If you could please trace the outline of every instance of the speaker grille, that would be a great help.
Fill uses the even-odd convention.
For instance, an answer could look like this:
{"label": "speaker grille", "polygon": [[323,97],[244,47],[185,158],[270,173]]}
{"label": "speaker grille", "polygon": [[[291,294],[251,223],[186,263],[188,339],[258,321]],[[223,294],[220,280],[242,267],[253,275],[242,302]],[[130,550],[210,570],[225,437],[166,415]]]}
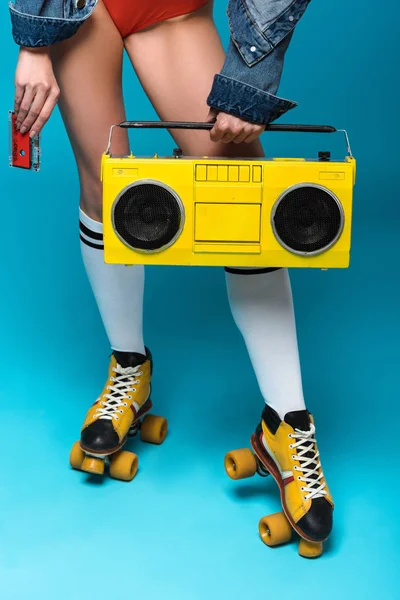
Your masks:
{"label": "speaker grille", "polygon": [[182,203],[174,191],[163,184],[158,182],[142,182],[133,184],[124,190],[114,203],[113,214],[113,223],[115,232],[124,243],[133,249],[146,252],[157,252],[173,244],[183,226],[184,211]]}
{"label": "speaker grille", "polygon": [[299,254],[320,254],[333,245],[340,236],[344,224],[343,212],[338,199],[328,190],[319,186],[305,185],[307,184],[290,189],[281,196],[275,205],[272,219],[275,236],[281,244],[291,252]]}

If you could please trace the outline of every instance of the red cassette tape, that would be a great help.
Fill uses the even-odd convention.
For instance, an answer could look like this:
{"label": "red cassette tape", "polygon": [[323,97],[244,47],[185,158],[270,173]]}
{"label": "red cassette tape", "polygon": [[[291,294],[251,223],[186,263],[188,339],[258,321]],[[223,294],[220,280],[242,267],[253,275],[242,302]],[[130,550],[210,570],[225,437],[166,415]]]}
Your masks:
{"label": "red cassette tape", "polygon": [[38,171],[40,167],[40,149],[39,136],[35,136],[33,139],[29,137],[29,131],[23,134],[17,129],[16,122],[16,116],[14,112],[10,110],[9,114],[10,136],[10,166],[31,170]]}

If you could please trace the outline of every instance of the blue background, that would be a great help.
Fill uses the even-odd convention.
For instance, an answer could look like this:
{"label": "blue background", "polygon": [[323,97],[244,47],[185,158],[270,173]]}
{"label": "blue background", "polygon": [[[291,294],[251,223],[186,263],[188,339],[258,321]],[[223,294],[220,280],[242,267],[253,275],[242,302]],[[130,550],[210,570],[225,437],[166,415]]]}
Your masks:
{"label": "blue background", "polygon": [[[138,597],[193,600],[251,598],[398,598],[399,537],[398,496],[399,255],[398,130],[397,108],[399,99],[397,3],[389,0],[381,8],[364,0],[312,2],[294,37],[279,94],[301,103],[286,121],[325,123],[348,128],[358,164],[352,262],[349,271],[298,271],[292,274],[307,405],[315,414],[324,468],[336,502],[335,529],[322,559],[308,562],[298,557],[296,543],[270,550],[258,539],[258,518],[279,509],[277,490],[272,480],[229,481],[223,470],[225,451],[246,445],[262,409],[262,402],[243,343],[230,318],[222,269],[155,268],[148,271],[146,297],[146,340],[156,358],[153,399],[158,413],[169,417],[171,434],[160,448],[133,442],[140,458],[140,473],[130,485],[107,479],[95,483],[67,467],[70,447],[77,437],[85,412],[103,384],[109,349],[80,259],[77,230],[78,183],[72,154],[58,113],[54,115],[43,137],[43,168],[39,175],[8,169],[7,112],[13,101],[13,75],[17,51],[11,39],[6,2],[0,10],[1,84],[1,280],[1,361],[0,596],[8,600],[110,598],[117,600]],[[263,138],[268,155],[311,155],[326,148],[343,157],[342,138],[269,134]],[[134,119],[155,117],[127,63],[124,76],[128,113]],[[135,151],[169,153],[173,146],[167,134],[154,133],[136,139]],[[225,0],[216,3],[216,19],[226,42]]]}

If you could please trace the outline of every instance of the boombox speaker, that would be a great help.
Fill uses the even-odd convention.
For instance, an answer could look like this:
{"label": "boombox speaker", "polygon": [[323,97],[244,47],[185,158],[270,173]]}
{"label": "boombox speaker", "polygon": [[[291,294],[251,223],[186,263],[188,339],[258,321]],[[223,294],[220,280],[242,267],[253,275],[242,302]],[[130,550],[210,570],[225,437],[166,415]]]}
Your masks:
{"label": "boombox speaker", "polygon": [[[115,157],[110,154],[112,129],[108,148],[103,156],[102,165],[105,259],[107,263],[136,264],[259,267],[288,267],[343,268],[349,265],[351,237],[352,196],[355,179],[355,163],[345,130],[348,152],[343,161],[331,161],[329,152],[321,152],[316,160],[280,158],[272,159],[224,159],[184,157],[178,149],[172,157],[138,158],[134,156]],[[154,127],[211,129],[212,123],[133,122],[122,122],[119,127]],[[269,125],[268,130],[312,132],[336,132],[332,126]]]}

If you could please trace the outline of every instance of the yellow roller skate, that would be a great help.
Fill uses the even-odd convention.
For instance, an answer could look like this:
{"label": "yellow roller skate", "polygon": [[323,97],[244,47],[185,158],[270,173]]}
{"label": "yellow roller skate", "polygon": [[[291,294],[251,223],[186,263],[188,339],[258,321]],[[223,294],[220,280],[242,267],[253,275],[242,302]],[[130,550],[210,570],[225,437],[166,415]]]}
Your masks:
{"label": "yellow roller skate", "polygon": [[299,554],[310,559],[321,555],[323,551],[322,542],[327,539],[332,529],[333,501],[324,477],[315,438],[315,426],[311,415],[305,410],[287,413],[282,421],[274,410],[266,405],[262,415],[262,419],[251,439],[252,451],[247,448],[230,452],[225,456],[225,469],[231,479],[240,479],[253,476],[257,472],[264,477],[271,473],[279,487],[283,512],[264,517],[259,524],[259,531],[262,541],[269,546],[273,546],[288,542],[292,536],[292,529],[300,535]]}
{"label": "yellow roller skate", "polygon": [[114,351],[111,358],[108,379],[101,395],[89,410],[82,428],[80,441],[75,443],[70,453],[70,463],[72,467],[92,474],[104,475],[105,463],[109,463],[110,476],[120,480],[131,481],[137,472],[138,458],[134,453],[122,450],[126,441],[140,430],[140,436],[143,441],[161,445],[167,435],[167,422],[165,418],[146,414],[153,408],[150,396],[151,388],[152,358],[150,352],[146,349],[146,356],[139,354]]}

